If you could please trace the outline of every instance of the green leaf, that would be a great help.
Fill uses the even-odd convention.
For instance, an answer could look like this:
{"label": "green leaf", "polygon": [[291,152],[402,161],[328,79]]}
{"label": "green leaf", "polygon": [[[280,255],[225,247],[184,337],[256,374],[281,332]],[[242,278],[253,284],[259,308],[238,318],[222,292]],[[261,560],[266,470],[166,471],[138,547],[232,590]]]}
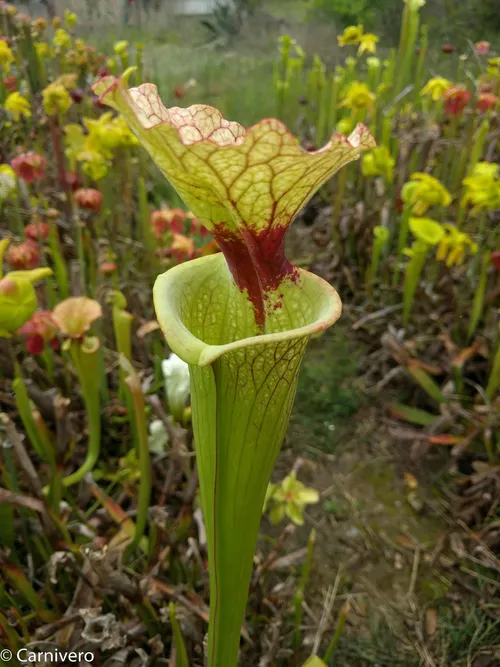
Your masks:
{"label": "green leaf", "polygon": [[393,403],[391,406],[391,414],[396,417],[417,425],[426,426],[432,423],[438,416],[426,411],[399,403]]}
{"label": "green leaf", "polygon": [[180,627],[175,614],[175,605],[170,602],[169,609],[169,613],[172,626],[173,635],[175,646],[175,655],[176,653],[175,667],[189,667],[189,664],[186,647],[184,642]]}
{"label": "green leaf", "polygon": [[327,667],[326,663],[321,660],[318,656],[312,655],[303,665],[303,667]]}
{"label": "green leaf", "polygon": [[445,403],[447,400],[440,388],[427,372],[420,367],[415,365],[409,365],[408,371],[416,381],[429,396],[439,403]]}

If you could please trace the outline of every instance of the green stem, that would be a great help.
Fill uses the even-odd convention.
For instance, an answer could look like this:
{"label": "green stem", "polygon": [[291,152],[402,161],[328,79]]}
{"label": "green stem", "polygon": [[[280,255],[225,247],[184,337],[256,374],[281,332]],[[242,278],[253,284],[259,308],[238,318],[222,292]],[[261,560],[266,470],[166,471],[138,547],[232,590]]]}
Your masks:
{"label": "green stem", "polygon": [[68,487],[77,483],[88,473],[92,471],[98,461],[100,452],[101,430],[100,394],[96,386],[96,380],[99,376],[99,340],[87,338],[82,341],[76,340],[72,341],[70,345],[71,358],[81,386],[81,390],[87,414],[89,434],[88,450],[84,461],[78,470],[63,479],[64,486]]}
{"label": "green stem", "polygon": [[419,241],[415,241],[412,246],[413,254],[406,267],[403,291],[403,323],[405,327],[408,325],[412,309],[414,297],[429,249],[428,245]]}
{"label": "green stem", "polygon": [[396,260],[393,278],[393,286],[398,286],[400,271],[400,266],[403,250],[406,246],[409,233],[409,222],[412,212],[412,206],[406,203],[401,218],[398,238]]}
{"label": "green stem", "polygon": [[296,651],[298,649],[300,642],[300,629],[302,622],[302,618],[303,604],[305,588],[309,579],[312,567],[312,561],[314,549],[316,541],[316,532],[313,528],[309,536],[306,559],[302,568],[301,576],[294,596],[293,602],[295,610],[295,617],[294,646]]}
{"label": "green stem", "polygon": [[500,345],[498,345],[494,358],[486,390],[486,394],[487,398],[491,401],[495,395],[500,385]]}
{"label": "green stem", "polygon": [[136,429],[139,459],[140,476],[139,493],[137,505],[137,512],[136,529],[134,537],[129,549],[130,551],[137,546],[144,534],[147,522],[148,509],[150,504],[152,484],[150,457],[148,445],[148,436],[145,412],[144,396],[142,390],[139,378],[134,371],[125,380],[132,397],[135,418],[134,420]]}
{"label": "green stem", "polygon": [[485,296],[488,278],[488,270],[490,263],[490,253],[486,250],[482,258],[480,277],[473,299],[471,313],[467,335],[469,341],[472,339],[483,312]]}
{"label": "green stem", "polygon": [[86,281],[86,263],[83,238],[82,223],[78,216],[74,221],[74,225],[76,238],[76,242],[77,254],[79,262],[79,273],[81,294],[85,296],[87,292]]}

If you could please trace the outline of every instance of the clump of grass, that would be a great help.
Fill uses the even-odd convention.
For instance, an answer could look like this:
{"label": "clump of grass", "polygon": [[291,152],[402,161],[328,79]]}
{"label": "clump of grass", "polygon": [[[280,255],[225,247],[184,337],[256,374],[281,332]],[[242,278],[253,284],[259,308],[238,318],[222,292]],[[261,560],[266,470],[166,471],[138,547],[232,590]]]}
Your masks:
{"label": "clump of grass", "polygon": [[442,612],[440,620],[441,628],[438,638],[442,647],[441,664],[448,664],[457,666],[475,664],[475,660],[480,655],[491,657],[491,662],[480,663],[494,665],[500,639],[500,618],[498,618],[498,609],[490,614],[483,611],[478,605],[466,605],[457,613],[448,608]]}

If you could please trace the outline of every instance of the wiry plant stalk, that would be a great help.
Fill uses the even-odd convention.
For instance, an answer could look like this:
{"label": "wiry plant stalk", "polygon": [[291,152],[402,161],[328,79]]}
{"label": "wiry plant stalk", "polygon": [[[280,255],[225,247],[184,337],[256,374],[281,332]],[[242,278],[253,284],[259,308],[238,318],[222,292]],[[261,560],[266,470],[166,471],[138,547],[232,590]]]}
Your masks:
{"label": "wiry plant stalk", "polygon": [[148,436],[145,412],[145,405],[143,392],[139,378],[132,365],[122,356],[121,361],[122,368],[128,373],[125,382],[131,394],[134,411],[134,423],[137,436],[137,442],[140,473],[139,491],[137,509],[137,517],[135,534],[130,549],[134,548],[140,541],[144,534],[147,523],[147,516],[150,502],[152,485],[151,468],[148,444]]}

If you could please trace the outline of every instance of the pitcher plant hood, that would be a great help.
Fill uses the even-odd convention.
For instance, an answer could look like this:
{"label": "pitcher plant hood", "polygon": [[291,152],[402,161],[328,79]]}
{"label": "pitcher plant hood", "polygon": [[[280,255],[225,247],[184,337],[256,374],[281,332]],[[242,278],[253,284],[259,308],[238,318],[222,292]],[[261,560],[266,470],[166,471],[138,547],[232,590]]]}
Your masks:
{"label": "pitcher plant hood", "polygon": [[155,85],[147,83],[136,88],[126,89],[127,72],[121,78],[105,77],[93,85],[94,92],[100,96],[100,101],[119,111],[160,169],[177,190],[188,207],[214,235],[225,257],[236,284],[252,303],[257,324],[263,329],[268,314],[277,306],[266,297],[271,292],[277,292],[283,280],[296,280],[298,271],[286,258],[284,252],[284,235],[294,218],[324,182],[343,166],[359,157],[362,152],[376,145],[367,128],[359,124],[348,138],[338,133],[320,150],[313,152],[304,151],[284,124],[275,119],[265,119],[246,130],[238,123],[225,120],[216,108],[199,104],[186,108],[175,107],[168,109],[162,104]]}

